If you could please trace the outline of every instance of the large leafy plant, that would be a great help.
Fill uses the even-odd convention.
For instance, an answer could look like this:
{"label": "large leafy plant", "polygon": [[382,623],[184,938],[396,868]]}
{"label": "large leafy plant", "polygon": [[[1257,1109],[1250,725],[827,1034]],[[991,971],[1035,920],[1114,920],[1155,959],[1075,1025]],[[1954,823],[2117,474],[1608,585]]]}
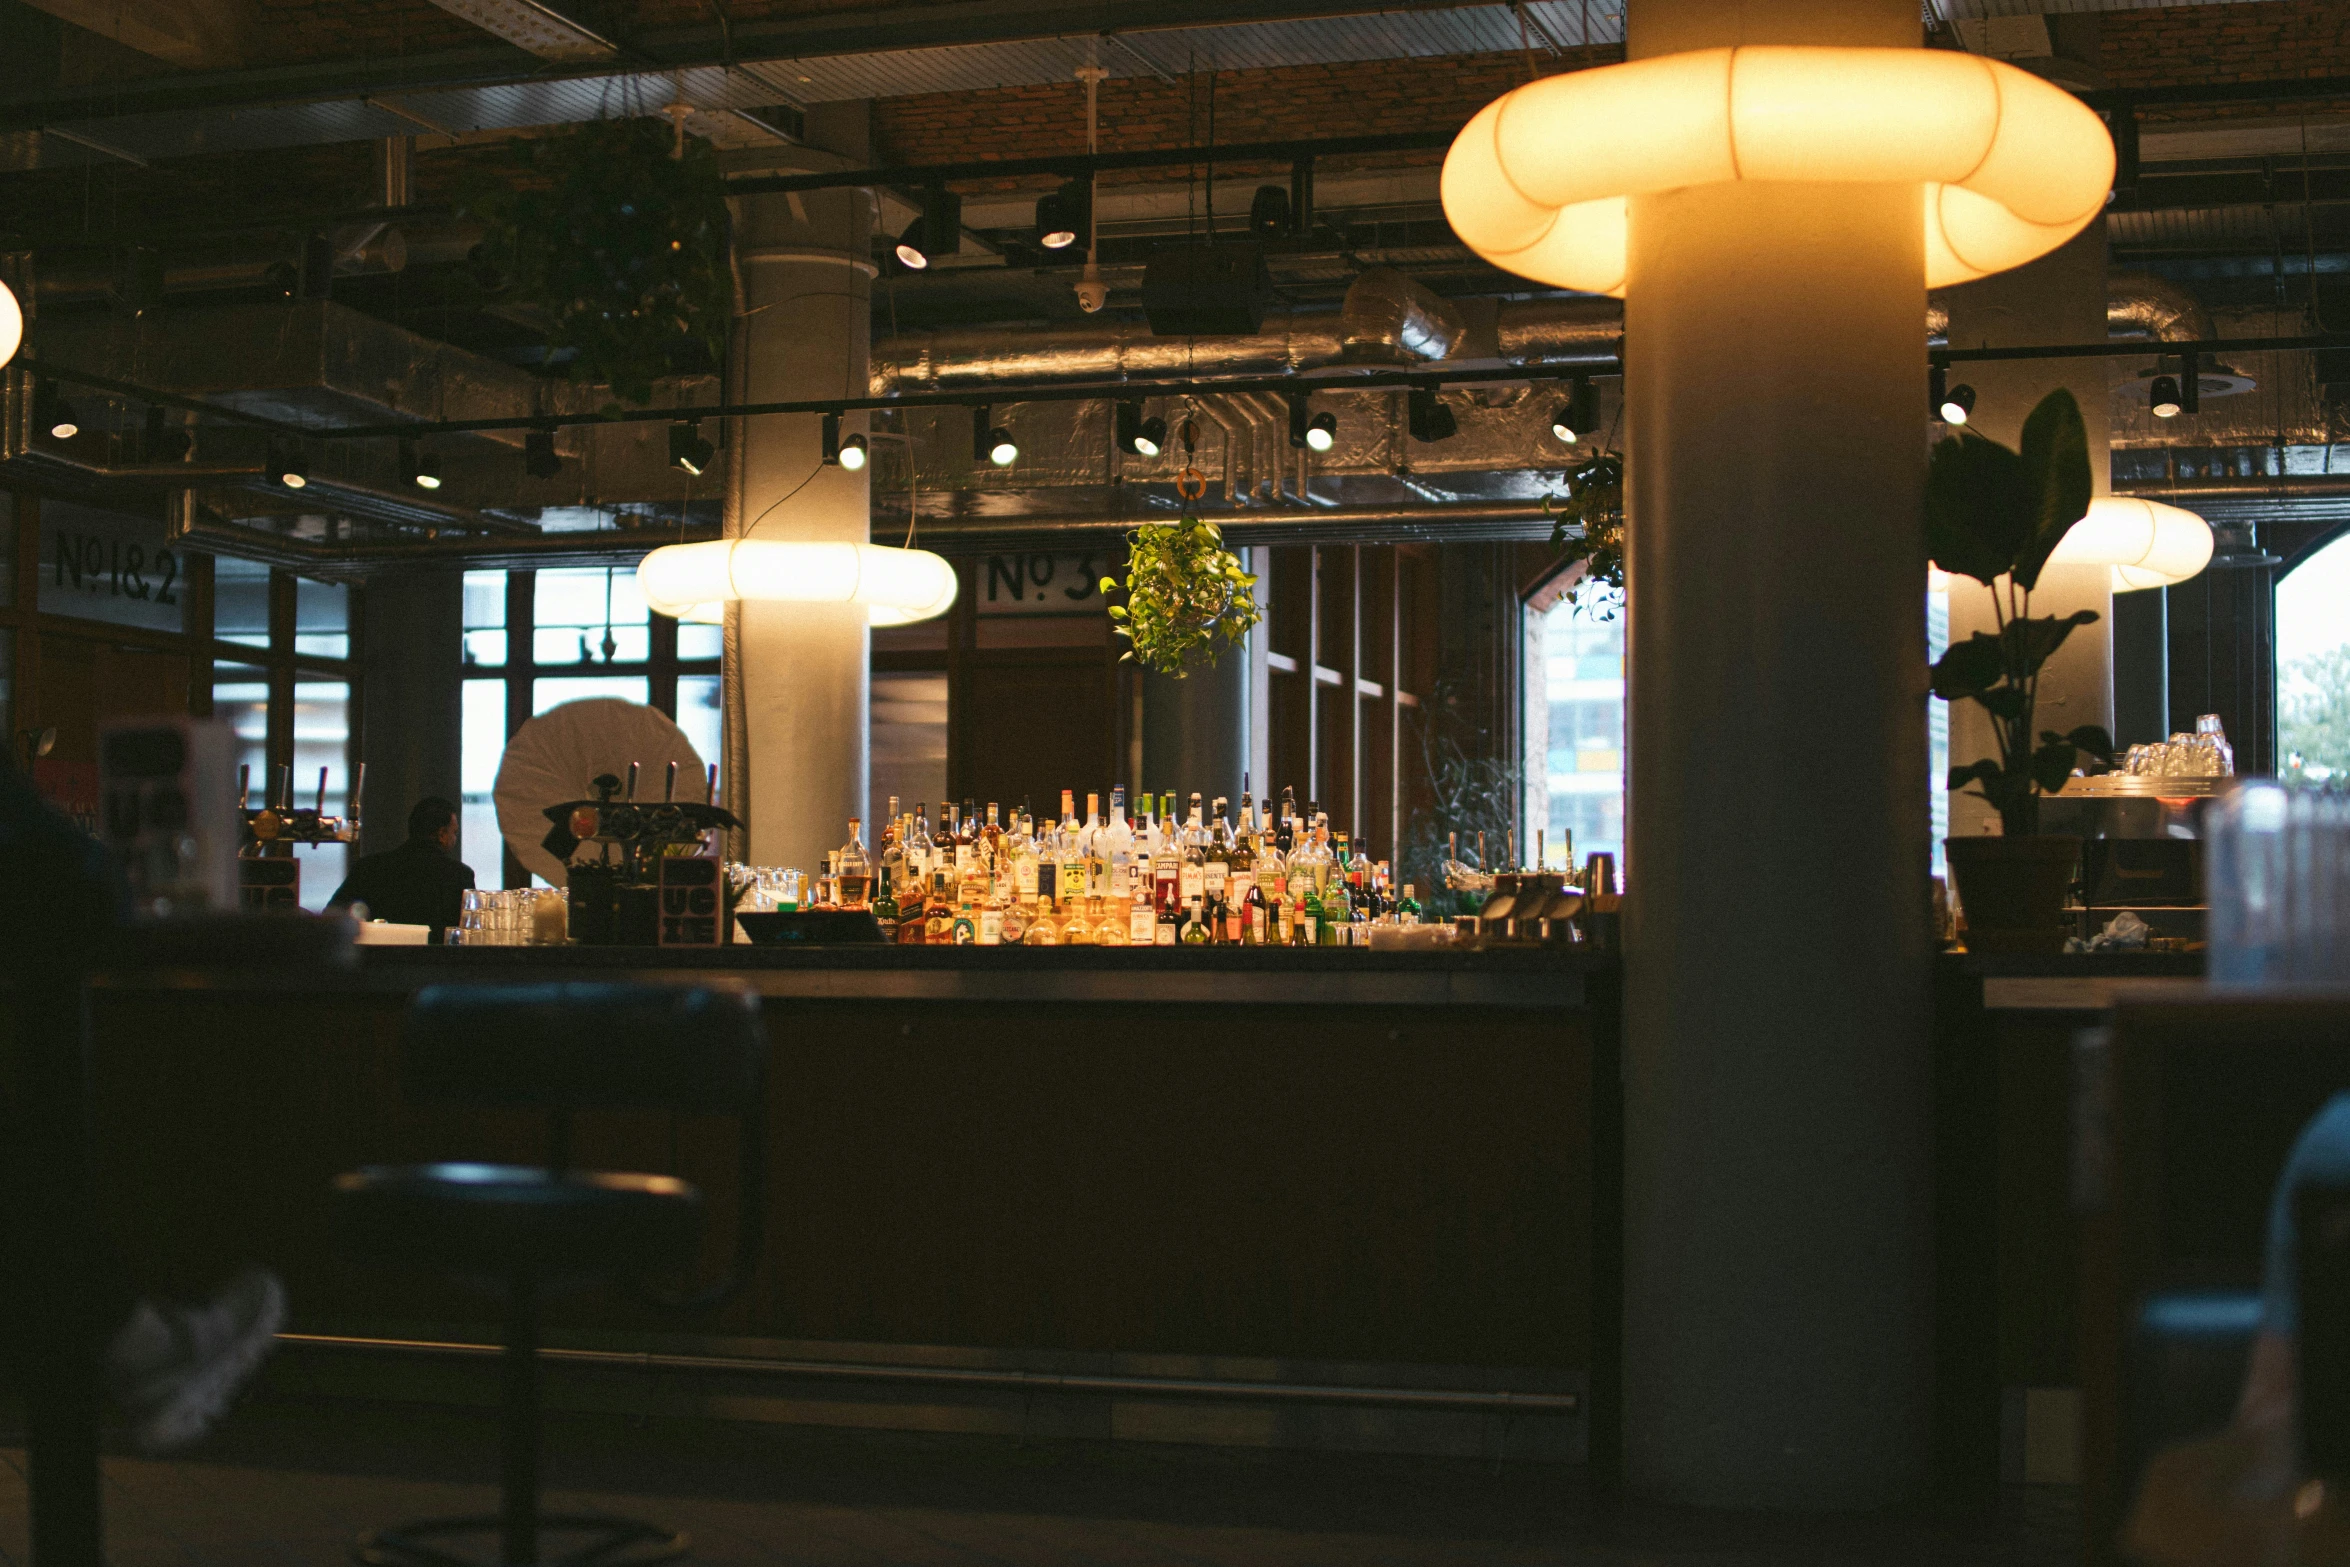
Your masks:
{"label": "large leafy plant", "polygon": [[1115,633],[1131,644],[1123,658],[1170,677],[1185,678],[1194,660],[1203,655],[1213,664],[1227,648],[1238,645],[1261,616],[1254,594],[1256,578],[1224,544],[1218,527],[1188,511],[1174,523],[1147,525],[1130,533],[1126,581],[1104,576],[1100,589],[1105,595],[1123,589],[1127,603],[1108,607]]}
{"label": "large leafy plant", "polygon": [[1975,633],[1946,652],[1933,669],[1933,693],[1949,701],[1975,701],[1991,716],[1998,755],[1951,768],[1946,787],[1974,793],[1998,810],[2006,836],[2029,836],[2037,831],[2039,797],[2057,790],[2084,760],[2096,766],[2111,764],[2112,740],[2102,727],[2087,724],[2063,733],[2034,730],[2041,670],[2072,632],[2099,619],[2092,610],[2043,617],[2031,614],[2031,596],[2050,557],[2070,528],[2086,514],[2094,491],[2087,439],[2079,408],[2069,391],[2058,389],[2039,402],[2024,424],[2020,452],[1968,430],[1943,440],[1933,450],[1927,485],[1926,525],[1930,555],[1944,571],[1981,581],[1992,593],[1996,631]]}
{"label": "large leafy plant", "polygon": [[570,351],[569,374],[576,381],[609,383],[616,398],[642,405],[662,377],[707,368],[722,358],[734,298],[726,256],[728,224],[723,175],[708,143],[680,135],[665,121],[639,118],[587,122],[561,134],[517,143],[503,178],[484,181],[466,203],[485,223],[481,270],[548,316],[548,347]]}

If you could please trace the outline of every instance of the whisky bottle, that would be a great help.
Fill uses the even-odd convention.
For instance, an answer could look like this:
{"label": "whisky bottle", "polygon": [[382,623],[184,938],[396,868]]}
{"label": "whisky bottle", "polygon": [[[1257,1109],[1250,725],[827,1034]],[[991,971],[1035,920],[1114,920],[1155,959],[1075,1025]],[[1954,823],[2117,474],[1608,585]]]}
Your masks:
{"label": "whisky bottle", "polygon": [[872,864],[863,840],[861,819],[850,818],[848,843],[838,852],[836,876],[837,898],[842,908],[857,909],[869,906],[872,877]]}
{"label": "whisky bottle", "polygon": [[1156,940],[1156,908],[1153,885],[1149,877],[1138,872],[1131,878],[1131,890],[1128,902],[1128,945],[1141,947],[1154,945]]}
{"label": "whisky bottle", "polygon": [[925,944],[946,945],[951,943],[954,912],[950,891],[952,872],[942,868],[933,873],[929,897],[923,923],[924,929],[923,940]]}

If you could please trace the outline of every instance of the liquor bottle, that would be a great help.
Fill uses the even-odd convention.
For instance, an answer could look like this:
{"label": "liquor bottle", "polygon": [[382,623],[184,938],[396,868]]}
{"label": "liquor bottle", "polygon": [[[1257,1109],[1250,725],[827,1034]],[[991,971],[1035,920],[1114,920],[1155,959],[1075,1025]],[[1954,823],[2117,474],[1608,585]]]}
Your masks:
{"label": "liquor bottle", "polygon": [[1012,887],[1011,898],[1015,904],[1032,905],[1038,898],[1038,846],[1034,836],[1032,821],[1024,809],[1015,818],[1015,829],[1008,841]]}
{"label": "liquor bottle", "polygon": [[1200,794],[1192,793],[1189,814],[1182,829],[1180,838],[1179,897],[1186,906],[1205,899],[1206,848],[1207,834],[1201,816]]}
{"label": "liquor bottle", "polygon": [[1291,946],[1298,944],[1298,925],[1300,906],[1284,887],[1272,901],[1272,916],[1270,927],[1274,938],[1270,945]]}
{"label": "liquor bottle", "polygon": [[878,871],[870,911],[886,938],[893,938],[899,915],[894,889],[896,882],[894,868],[885,859]]}
{"label": "liquor bottle", "polygon": [[1109,876],[1105,839],[1106,829],[1100,813],[1100,795],[1089,792],[1086,803],[1086,818],[1082,833],[1082,847],[1086,864],[1086,892],[1088,897],[1098,898],[1107,892]]}
{"label": "liquor bottle", "polygon": [[1343,945],[1343,933],[1351,924],[1351,889],[1345,877],[1334,872],[1322,890],[1323,918],[1328,937],[1324,945]]}
{"label": "liquor bottle", "polygon": [[1178,937],[1183,945],[1206,945],[1209,941],[1209,924],[1202,902],[1195,898],[1186,903],[1186,920]]}
{"label": "liquor bottle", "polygon": [[1088,912],[1088,906],[1093,900],[1081,895],[1070,898],[1067,912],[1061,923],[1061,939],[1063,945],[1088,946],[1095,944],[1094,923]]}
{"label": "liquor bottle", "polygon": [[951,945],[954,914],[954,907],[950,895],[952,872],[942,868],[933,873],[924,922],[923,944]]}
{"label": "liquor bottle", "polygon": [[1256,873],[1256,855],[1249,802],[1244,794],[1240,823],[1228,846],[1228,882],[1226,900],[1236,922],[1245,922],[1250,897],[1254,890]]}
{"label": "liquor bottle", "polygon": [[1323,921],[1323,906],[1309,875],[1300,898],[1296,923],[1296,944],[1309,947],[1321,945]]}
{"label": "liquor bottle", "polygon": [[992,882],[1002,861],[1004,836],[999,820],[998,802],[991,801],[986,804],[984,824],[980,832],[980,851],[986,876]]}
{"label": "liquor bottle", "polygon": [[1000,882],[992,880],[987,884],[985,899],[979,906],[978,931],[978,944],[993,946],[1002,943],[1006,907]]}
{"label": "liquor bottle", "polygon": [[928,827],[926,802],[918,802],[909,819],[904,839],[906,862],[906,887],[917,894],[927,887],[933,846]]}
{"label": "liquor bottle", "polygon": [[892,872],[893,882],[902,884],[904,870],[902,836],[903,824],[898,797],[893,796],[888,799],[889,810],[877,840],[875,862],[877,872],[886,867]]}
{"label": "liquor bottle", "polygon": [[837,898],[841,906],[849,910],[869,907],[872,882],[872,863],[864,842],[861,819],[851,818],[849,822],[849,841],[838,853],[836,875]]}
{"label": "liquor bottle", "polygon": [[954,855],[958,876],[968,871],[976,862],[979,852],[979,821],[975,802],[968,798],[964,801],[957,823]]}
{"label": "liquor bottle", "polygon": [[1116,785],[1111,792],[1110,816],[1097,843],[1108,870],[1105,896],[1121,904],[1131,901],[1134,849],[1134,833],[1126,818],[1124,788]]}
{"label": "liquor bottle", "polygon": [[1073,791],[1063,790],[1063,817],[1055,835],[1055,850],[1060,869],[1056,880],[1060,905],[1066,910],[1075,899],[1083,897],[1087,890],[1089,875],[1083,828],[1075,813]]}
{"label": "liquor bottle", "polygon": [[1246,900],[1241,909],[1242,918],[1241,941],[1244,946],[1263,946],[1269,944],[1275,934],[1276,922],[1272,919],[1270,906],[1261,888],[1252,879],[1247,890]]}
{"label": "liquor bottle", "polygon": [[1048,903],[1040,903],[1026,925],[1022,940],[1025,946],[1048,946],[1061,944],[1060,926],[1053,907]]}
{"label": "liquor bottle", "polygon": [[1421,921],[1421,908],[1416,898],[1416,884],[1405,883],[1403,887],[1402,894],[1396,905],[1397,922],[1404,926],[1417,926]]}
{"label": "liquor bottle", "polygon": [[1220,905],[1228,902],[1234,840],[1225,812],[1229,802],[1223,797],[1217,797],[1214,802],[1203,846],[1203,891],[1210,903]]}
{"label": "liquor bottle", "polygon": [[1153,885],[1149,876],[1138,873],[1133,876],[1128,904],[1128,945],[1133,946],[1152,946],[1156,940],[1156,907]]}
{"label": "liquor bottle", "polygon": [[1032,914],[1032,906],[1012,901],[1002,910],[999,928],[999,940],[1002,945],[1023,945],[1027,927]]}
{"label": "liquor bottle", "polygon": [[1128,902],[1121,898],[1089,899],[1089,913],[1093,920],[1096,944],[1107,947],[1124,947],[1131,943],[1131,916]]}
{"label": "liquor bottle", "polygon": [[977,943],[979,917],[969,901],[960,901],[950,927],[950,942],[954,945],[970,945]]}
{"label": "liquor bottle", "polygon": [[1153,900],[1157,919],[1171,930],[1181,911],[1180,880],[1182,857],[1176,834],[1162,828],[1152,859]]}
{"label": "liquor bottle", "polygon": [[1293,786],[1284,786],[1281,809],[1277,821],[1277,848],[1285,860],[1292,854],[1296,841],[1297,814]]}
{"label": "liquor bottle", "polygon": [[1348,939],[1346,945],[1368,947],[1370,939],[1369,931],[1374,921],[1375,904],[1372,896],[1367,889],[1362,889],[1361,895],[1350,897]]}

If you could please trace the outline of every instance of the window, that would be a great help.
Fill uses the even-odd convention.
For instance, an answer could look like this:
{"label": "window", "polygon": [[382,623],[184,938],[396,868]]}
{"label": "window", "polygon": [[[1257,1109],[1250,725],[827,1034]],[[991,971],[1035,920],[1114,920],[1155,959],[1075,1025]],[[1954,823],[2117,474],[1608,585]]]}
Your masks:
{"label": "window", "polygon": [[566,703],[594,698],[612,698],[644,705],[649,701],[649,679],[645,676],[601,675],[578,677],[539,677],[534,683],[533,716]]}
{"label": "window", "polygon": [[236,737],[235,750],[240,782],[246,786],[248,808],[256,808],[272,799],[275,777],[269,763],[268,730],[269,673],[262,668],[215,662],[213,669],[212,700],[214,716],[230,725]]}
{"label": "window", "polygon": [[507,658],[506,610],[507,574],[503,571],[471,571],[464,573],[462,590],[463,660],[466,665],[503,666]]}
{"label": "window", "polygon": [[1625,611],[1620,595],[1585,591],[1580,604],[1565,598],[1526,616],[1526,842],[1523,857],[1532,861],[1536,829],[1544,833],[1547,863],[1555,867],[1579,863],[1592,852],[1612,853],[1623,867],[1625,800]]}
{"label": "window", "polygon": [[2276,582],[2274,624],[2280,777],[2320,783],[2350,778],[2350,536],[2343,536],[2307,557]]}
{"label": "window", "polygon": [[634,569],[547,569],[536,572],[533,653],[536,665],[641,664],[650,659],[650,612],[637,586]]}
{"label": "window", "polygon": [[225,557],[214,558],[214,633],[216,640],[263,648],[270,645],[269,587],[271,570],[264,564]]}
{"label": "window", "polygon": [[[294,795],[297,806],[320,806],[327,815],[346,815],[351,749],[349,685],[348,681],[298,680],[293,689],[291,747]],[[346,874],[350,847],[339,843],[296,846],[301,865],[300,904],[306,910],[321,911]]]}
{"label": "window", "polygon": [[474,872],[477,886],[489,888],[504,884],[504,851],[493,798],[495,777],[507,738],[507,689],[503,679],[466,679],[462,689],[460,769],[460,857]]}
{"label": "window", "polygon": [[294,651],[297,655],[337,659],[349,658],[349,587],[305,578],[296,580],[295,631]]}

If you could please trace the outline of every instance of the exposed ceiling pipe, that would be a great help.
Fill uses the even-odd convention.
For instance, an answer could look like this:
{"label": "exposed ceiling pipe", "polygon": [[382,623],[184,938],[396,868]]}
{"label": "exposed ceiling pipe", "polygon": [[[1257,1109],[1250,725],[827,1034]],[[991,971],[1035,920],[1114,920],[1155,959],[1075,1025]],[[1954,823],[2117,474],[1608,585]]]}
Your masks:
{"label": "exposed ceiling pipe", "polygon": [[[2110,337],[2148,336],[2163,341],[2208,341],[2216,335],[2205,309],[2188,288],[2149,273],[2129,271],[2109,274],[2107,282],[2107,328]],[[1946,291],[1936,290],[1928,294],[1926,321],[1928,339],[1947,340],[1949,312]]]}
{"label": "exposed ceiling pipe", "polygon": [[1448,301],[1394,268],[1376,267],[1361,273],[1348,288],[1340,312],[1341,358],[1352,363],[1396,364],[1447,359],[1460,350],[1468,331],[1460,312]]}

